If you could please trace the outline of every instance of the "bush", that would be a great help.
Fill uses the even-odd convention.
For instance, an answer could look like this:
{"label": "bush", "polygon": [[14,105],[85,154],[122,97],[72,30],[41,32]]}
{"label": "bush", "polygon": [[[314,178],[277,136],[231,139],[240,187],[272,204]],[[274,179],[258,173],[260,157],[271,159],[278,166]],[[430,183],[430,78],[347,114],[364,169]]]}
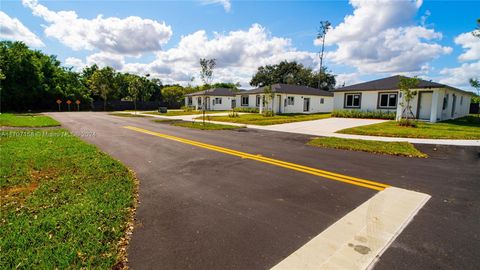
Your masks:
{"label": "bush", "polygon": [[259,109],[257,108],[251,108],[245,107],[243,108],[235,108],[234,111],[238,112],[253,113],[259,113]]}
{"label": "bush", "polygon": [[185,112],[189,112],[193,110],[193,108],[188,106],[182,106],[181,109],[182,110]]}
{"label": "bush", "polygon": [[263,116],[267,117],[271,117],[275,116],[275,114],[273,110],[266,110],[263,112]]}
{"label": "bush", "polygon": [[398,125],[401,126],[408,127],[412,127],[416,128],[418,126],[418,122],[416,120],[410,119],[400,119],[402,120],[398,121]]}
{"label": "bush", "polygon": [[395,119],[396,113],[397,112],[386,111],[376,110],[372,111],[350,110],[334,110],[332,113],[332,117],[349,118],[360,118],[381,119],[387,119],[391,120]]}
{"label": "bush", "polygon": [[229,112],[228,117],[232,118],[239,117],[239,114],[235,111],[231,111],[233,112]]}

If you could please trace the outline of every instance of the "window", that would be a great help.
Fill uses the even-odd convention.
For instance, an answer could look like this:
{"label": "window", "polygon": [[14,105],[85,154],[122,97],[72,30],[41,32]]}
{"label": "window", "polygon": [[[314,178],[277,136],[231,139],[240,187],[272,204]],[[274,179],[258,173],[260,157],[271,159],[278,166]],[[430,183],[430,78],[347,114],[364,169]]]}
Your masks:
{"label": "window", "polygon": [[383,109],[393,109],[397,107],[397,93],[379,93],[378,98],[378,108]]}
{"label": "window", "polygon": [[222,98],[216,97],[214,100],[214,104],[222,104]]}
{"label": "window", "polygon": [[197,100],[198,105],[201,105],[202,103],[202,98],[200,97],[198,97]]}
{"label": "window", "polygon": [[242,96],[241,99],[241,106],[248,106],[249,104],[249,97],[247,96]]}
{"label": "window", "polygon": [[460,101],[460,105],[463,105],[463,96],[461,96]]}
{"label": "window", "polygon": [[256,98],[256,107],[259,107],[260,105],[261,99],[260,95],[257,95]]}
{"label": "window", "polygon": [[361,100],[361,94],[345,94],[345,100],[344,107],[347,108],[360,108]]}
{"label": "window", "polygon": [[287,96],[287,105],[294,105],[294,97],[293,96],[289,96],[288,98]]}
{"label": "window", "polygon": [[187,102],[189,106],[191,106],[193,102],[193,100],[191,96],[187,98]]}
{"label": "window", "polygon": [[320,104],[324,104],[324,98],[320,98]]}
{"label": "window", "polygon": [[445,110],[447,108],[448,104],[448,94],[447,94],[444,96],[442,109]]}

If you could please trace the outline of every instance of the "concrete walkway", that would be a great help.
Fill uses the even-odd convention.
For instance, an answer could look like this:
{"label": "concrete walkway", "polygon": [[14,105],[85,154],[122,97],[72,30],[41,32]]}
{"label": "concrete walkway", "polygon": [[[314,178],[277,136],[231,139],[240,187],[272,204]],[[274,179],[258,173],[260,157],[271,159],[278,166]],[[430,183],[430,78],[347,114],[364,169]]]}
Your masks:
{"label": "concrete walkway", "polygon": [[[265,126],[255,125],[249,125],[234,123],[214,121],[207,121],[211,123],[225,124],[250,128],[264,130],[310,135],[324,137],[333,137],[351,139],[356,139],[391,142],[408,142],[418,144],[454,145],[455,146],[480,146],[480,140],[463,140],[441,139],[430,139],[408,138],[391,137],[371,136],[347,134],[335,133],[338,131],[343,129],[386,122],[387,120],[364,119],[342,118],[328,118],[316,120],[296,122],[283,124]],[[202,115],[163,116],[139,113],[148,116],[166,119],[176,119],[186,121],[200,121],[196,119]],[[217,113],[213,114],[205,114],[208,116],[224,116],[229,114],[227,113]],[[242,114],[246,113],[238,113]]]}

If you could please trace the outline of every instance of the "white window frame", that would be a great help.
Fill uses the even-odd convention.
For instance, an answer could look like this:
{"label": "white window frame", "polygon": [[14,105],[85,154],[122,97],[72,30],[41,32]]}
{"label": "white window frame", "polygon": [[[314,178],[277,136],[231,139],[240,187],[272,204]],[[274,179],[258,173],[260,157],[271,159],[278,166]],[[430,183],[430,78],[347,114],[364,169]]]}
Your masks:
{"label": "white window frame", "polygon": [[[398,98],[398,93],[396,92],[382,92],[378,93],[378,99],[377,108],[380,109],[395,109],[397,108]],[[387,97],[387,105],[385,106],[381,105],[382,99],[381,97],[383,96],[386,95]],[[393,105],[390,104],[390,100],[391,96],[395,96],[395,104]]]}
{"label": "white window frame", "polygon": [[295,97],[293,96],[287,96],[287,105],[290,106],[294,106]]}
{"label": "white window frame", "polygon": [[[345,93],[344,98],[344,108],[361,108],[361,100],[362,94],[360,93]],[[354,106],[353,104],[355,99],[355,96],[358,96],[359,101],[359,105],[358,106]],[[348,105],[347,103],[348,99],[348,96],[352,96],[352,105]]]}
{"label": "white window frame", "polygon": [[[244,95],[242,96],[241,97],[241,106],[249,106],[249,97],[247,94],[246,96]],[[246,99],[246,103],[244,103],[244,99]]]}
{"label": "white window frame", "polygon": [[188,106],[191,106],[193,103],[193,99],[190,95],[188,98],[187,96],[187,102]]}
{"label": "white window frame", "polygon": [[214,98],[214,104],[222,104],[222,98],[221,97],[218,97]]}
{"label": "white window frame", "polygon": [[320,104],[324,104],[324,98],[320,98]]}
{"label": "white window frame", "polygon": [[260,105],[261,100],[261,96],[260,95],[256,95],[256,107],[259,107]]}

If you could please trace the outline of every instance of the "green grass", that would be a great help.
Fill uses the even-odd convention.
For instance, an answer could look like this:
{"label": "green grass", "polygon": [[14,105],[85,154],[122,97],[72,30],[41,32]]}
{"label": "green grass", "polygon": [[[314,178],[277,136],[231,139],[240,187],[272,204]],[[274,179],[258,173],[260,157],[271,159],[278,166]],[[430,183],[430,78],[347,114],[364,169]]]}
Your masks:
{"label": "green grass", "polygon": [[391,120],[395,119],[396,113],[396,112],[392,111],[388,111],[376,110],[372,111],[350,110],[334,110],[332,113],[332,117],[349,118],[355,118],[376,119],[387,119]]}
{"label": "green grass", "polygon": [[[202,111],[192,110],[192,111],[174,110],[176,111],[171,110],[169,111],[166,112],[168,113],[150,112],[145,112],[145,114],[159,115],[164,116],[173,116],[192,115],[201,114],[204,112]],[[223,113],[227,112],[229,111],[206,111],[206,114]]]}
{"label": "green grass", "polygon": [[150,117],[148,116],[138,114],[124,113],[110,113],[109,115],[117,116],[122,117]]}
{"label": "green grass", "polygon": [[154,121],[152,122],[161,123],[170,123],[183,121],[180,119],[156,119],[151,121]]}
{"label": "green grass", "polygon": [[313,120],[323,119],[331,117],[331,113],[320,113],[318,114],[279,114],[271,117],[267,117],[261,114],[249,114],[239,115],[238,117],[218,116],[210,116],[209,119],[213,121],[217,121],[226,122],[247,124],[258,125],[270,125],[288,123],[293,122]]}
{"label": "green grass", "polygon": [[197,129],[208,130],[227,130],[244,128],[240,126],[226,125],[206,122],[205,125],[200,121],[196,122],[182,121],[176,121],[178,122],[174,122],[170,125]]}
{"label": "green grass", "polygon": [[120,243],[124,243],[125,230],[133,212],[136,185],[134,176],[124,165],[101,152],[97,148],[82,141],[62,128],[48,130],[33,130],[1,131],[0,150],[1,159],[0,174],[1,215],[0,222],[0,269],[11,269],[15,268],[30,269],[110,269],[122,260],[124,253],[120,248]]}
{"label": "green grass", "polygon": [[56,126],[60,126],[60,123],[48,116],[41,115],[35,114],[22,114],[0,113],[0,126],[24,127],[43,127]]}
{"label": "green grass", "polygon": [[317,146],[315,147],[331,148],[349,150],[376,153],[394,155],[424,158],[428,156],[418,150],[411,144],[407,142],[390,142],[372,141],[353,139],[347,139],[331,137],[319,137],[321,138],[316,138],[308,142],[308,145]]}
{"label": "green grass", "polygon": [[397,122],[393,121],[370,125],[346,129],[338,131],[338,133],[364,135],[376,136],[395,137],[420,138],[441,139],[480,139],[480,118],[473,116],[467,116],[459,119],[445,121],[436,123],[418,122],[417,127],[409,127],[399,126]]}

